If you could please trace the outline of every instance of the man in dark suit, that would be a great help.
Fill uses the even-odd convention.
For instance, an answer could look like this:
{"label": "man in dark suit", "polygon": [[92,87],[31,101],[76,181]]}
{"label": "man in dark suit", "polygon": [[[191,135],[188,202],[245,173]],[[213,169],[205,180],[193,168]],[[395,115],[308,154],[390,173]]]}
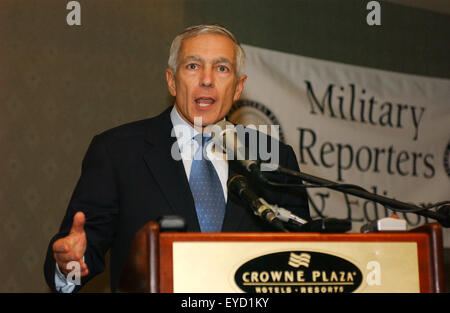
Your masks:
{"label": "man in dark suit", "polygon": [[[209,157],[205,162],[192,157],[186,147],[196,147],[191,151],[200,151],[207,140],[198,140],[206,137],[203,133],[205,127],[224,119],[234,101],[239,99],[247,77],[243,73],[244,53],[233,35],[225,28],[215,25],[201,25],[188,28],[173,40],[166,77],[169,91],[175,98],[175,104],[156,117],[124,125],[107,131],[94,137],[83,160],[82,173],[72,197],[58,234],[50,242],[44,268],[46,280],[52,291],[67,292],[76,292],[90,279],[104,270],[106,251],[111,248],[111,289],[115,292],[134,234],[146,223],[165,215],[180,215],[185,219],[188,231],[258,232],[274,230],[251,213],[247,206],[233,195],[228,193],[226,183],[228,179],[242,170],[229,165],[227,161]],[[254,184],[256,191],[268,201],[290,209],[303,219],[310,219],[305,191],[292,193]],[[298,165],[292,147],[279,143],[279,161],[282,166],[298,170]],[[81,279],[78,284],[67,278],[74,263],[80,267]],[[183,127],[189,131],[188,142],[173,132],[174,127]],[[287,177],[272,177],[282,182],[289,182]]]}

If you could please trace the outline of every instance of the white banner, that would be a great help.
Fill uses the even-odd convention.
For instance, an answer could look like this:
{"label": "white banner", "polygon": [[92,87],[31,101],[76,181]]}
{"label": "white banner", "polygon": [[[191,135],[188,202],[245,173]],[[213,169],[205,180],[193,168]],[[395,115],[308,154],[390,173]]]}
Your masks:
{"label": "white banner", "polygon": [[[391,72],[326,61],[244,45],[246,56],[246,72],[248,76],[243,98],[231,111],[231,120],[247,124],[280,124],[280,139],[293,147],[303,172],[340,183],[358,184],[369,191],[402,201],[421,205],[450,200],[450,80],[425,77]],[[326,189],[309,189],[311,215],[316,218],[319,214],[329,217],[352,219],[353,232],[358,232],[363,224],[393,214],[381,205],[373,202]],[[407,220],[409,229],[435,220],[414,214],[398,213],[399,217]],[[449,233],[445,228],[444,233],[445,246],[450,246]]]}

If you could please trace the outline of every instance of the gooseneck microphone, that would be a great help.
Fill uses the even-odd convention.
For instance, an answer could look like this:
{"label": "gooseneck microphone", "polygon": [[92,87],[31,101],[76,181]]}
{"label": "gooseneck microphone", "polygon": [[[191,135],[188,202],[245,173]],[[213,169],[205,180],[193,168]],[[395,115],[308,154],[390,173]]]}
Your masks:
{"label": "gooseneck microphone", "polygon": [[251,189],[248,183],[247,178],[242,175],[235,175],[229,179],[227,185],[229,190],[235,194],[241,199],[248,204],[253,211],[253,213],[270,224],[277,229],[284,232],[289,232],[284,226],[281,220],[277,218],[276,214],[264,199],[257,196]]}
{"label": "gooseneck microphone", "polygon": [[284,232],[290,232],[284,227],[283,222],[285,222],[294,227],[296,231],[304,232],[339,233],[346,232],[351,229],[351,223],[349,220],[345,220],[333,218],[329,218],[307,221],[293,214],[289,210],[268,204],[263,198],[257,196],[253,190],[249,186],[248,180],[245,176],[237,174],[232,177],[228,180],[228,189],[249,205],[253,212],[262,219],[269,223],[274,227]]}
{"label": "gooseneck microphone", "polygon": [[[351,223],[346,220],[341,220],[332,218],[310,221],[305,220],[295,215],[288,210],[269,204],[262,198],[257,196],[250,188],[247,178],[241,175],[235,175],[228,180],[228,189],[248,204],[255,214],[279,230],[288,232],[283,223],[284,222],[294,227],[296,231],[325,232],[344,232],[351,229]],[[268,182],[260,170],[260,160],[248,160],[246,156],[251,156],[247,148],[239,139],[234,124],[224,120],[213,125],[211,130],[212,140],[217,147],[226,153],[228,161],[237,162],[252,176],[263,182]]]}
{"label": "gooseneck microphone", "polygon": [[257,179],[265,180],[260,170],[260,162],[255,156],[254,160],[250,159],[252,155],[246,146],[241,141],[236,131],[235,125],[225,120],[222,120],[212,126],[211,135],[212,133],[212,140],[215,146],[222,150],[227,156],[227,160],[239,163],[249,174],[256,175]]}

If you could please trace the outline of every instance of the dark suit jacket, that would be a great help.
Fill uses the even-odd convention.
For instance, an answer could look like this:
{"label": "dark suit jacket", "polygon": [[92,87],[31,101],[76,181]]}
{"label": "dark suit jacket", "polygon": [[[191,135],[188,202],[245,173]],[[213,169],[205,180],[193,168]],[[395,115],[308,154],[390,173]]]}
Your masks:
{"label": "dark suit jacket", "polygon": [[[172,125],[170,118],[171,106],[157,117],[131,123],[114,128],[94,137],[83,160],[81,176],[76,186],[58,234],[50,242],[44,267],[46,281],[54,292],[55,262],[53,257],[52,246],[56,240],[69,234],[75,212],[82,211],[86,214],[85,229],[88,243],[85,258],[90,274],[81,280],[82,285],[75,288],[77,292],[85,282],[105,270],[105,254],[110,247],[111,290],[116,291],[133,236],[143,225],[164,215],[182,215],[187,223],[187,231],[194,232],[200,231],[192,196],[182,160],[176,161],[171,157],[172,144],[176,143],[176,137],[171,137]],[[250,232],[273,231],[270,227],[253,214],[248,207],[233,195],[229,193],[222,232]],[[269,202],[290,209],[297,215],[306,219],[310,219],[306,194],[303,190],[292,193],[287,191],[263,188],[255,184],[255,189]],[[280,143],[280,164],[291,169],[299,170],[295,155],[291,147]],[[241,170],[229,165],[229,177]],[[285,177],[274,176],[270,178],[285,182],[289,180]]]}

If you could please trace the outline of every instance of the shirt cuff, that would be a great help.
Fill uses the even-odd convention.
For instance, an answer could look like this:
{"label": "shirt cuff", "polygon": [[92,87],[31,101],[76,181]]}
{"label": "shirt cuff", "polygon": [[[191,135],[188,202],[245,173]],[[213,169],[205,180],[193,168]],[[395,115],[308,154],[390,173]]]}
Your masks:
{"label": "shirt cuff", "polygon": [[[62,273],[57,263],[54,265],[56,266],[55,275],[55,287],[58,292],[65,293],[72,293],[75,288],[76,284],[71,281],[68,281],[66,276]],[[83,263],[85,259],[83,255]]]}

